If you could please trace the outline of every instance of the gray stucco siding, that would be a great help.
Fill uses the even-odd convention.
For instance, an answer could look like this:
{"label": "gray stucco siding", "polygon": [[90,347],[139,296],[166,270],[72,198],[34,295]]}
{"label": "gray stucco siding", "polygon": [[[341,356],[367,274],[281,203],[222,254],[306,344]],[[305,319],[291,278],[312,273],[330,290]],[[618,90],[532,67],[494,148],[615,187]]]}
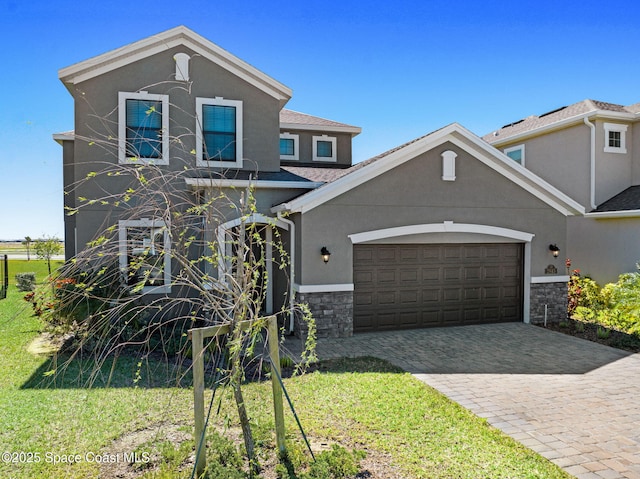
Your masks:
{"label": "gray stucco siding", "polygon": [[637,272],[636,264],[640,261],[640,218],[597,219],[586,217],[569,218],[568,225],[568,256],[572,261],[571,269],[579,269],[583,275],[587,275],[591,277],[601,285],[617,281],[619,275],[625,272]]}
{"label": "gray stucco siding", "polygon": [[[632,131],[630,127],[626,133],[627,153],[612,153],[604,152],[605,142],[605,136],[604,121],[596,121],[596,169],[595,173],[596,187],[596,206],[611,198],[625,189],[631,186],[632,170],[632,155],[631,141]],[[610,121],[607,123],[620,123]]]}
{"label": "gray stucco siding", "polygon": [[[315,166],[338,167],[347,167],[352,165],[352,139],[351,134],[322,131],[299,130],[286,128],[281,130],[282,133],[286,132],[294,135],[298,135],[299,145],[299,158],[297,161],[289,160],[282,160],[283,164],[295,166]],[[313,161],[313,137],[323,135],[336,138],[337,157],[337,161]]]}
{"label": "gray stucco siding", "polygon": [[[449,143],[413,159],[311,210],[303,215],[300,233],[304,250],[299,253],[302,264],[302,277],[297,279],[300,284],[339,284],[352,282],[352,243],[348,235],[387,228],[421,224],[440,224],[446,221],[499,227],[535,234],[531,247],[531,275],[543,275],[548,263],[556,263],[560,272],[563,266],[561,258],[553,259],[548,250],[549,243],[557,243],[562,251],[566,250],[566,217],[531,194],[471,156]],[[459,154],[456,163],[456,181],[442,181],[442,160],[440,154],[449,148]],[[323,265],[319,252],[322,246],[327,246],[332,253],[329,264]],[[491,242],[492,238],[479,238],[484,242]]]}
{"label": "gray stucco siding", "polygon": [[588,205],[590,200],[590,129],[586,124],[582,124],[521,141],[516,141],[500,146],[498,150],[502,152],[507,148],[521,144],[525,144],[525,167],[575,200],[584,205]]}

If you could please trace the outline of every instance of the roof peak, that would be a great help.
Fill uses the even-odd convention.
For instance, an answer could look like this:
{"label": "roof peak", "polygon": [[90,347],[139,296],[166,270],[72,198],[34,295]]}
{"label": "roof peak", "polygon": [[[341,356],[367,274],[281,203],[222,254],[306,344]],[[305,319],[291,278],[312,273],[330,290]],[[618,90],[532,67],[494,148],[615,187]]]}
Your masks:
{"label": "roof peak", "polygon": [[207,39],[183,25],[175,27],[90,58],[59,70],[59,79],[71,90],[74,85],[158,53],[163,52],[178,46],[184,46],[241,78],[261,90],[278,99],[282,107],[291,98],[292,92],[289,88]]}
{"label": "roof peak", "polygon": [[636,115],[640,110],[640,103],[628,106],[591,99],[584,99],[584,100],[565,106],[559,107],[538,115],[531,115],[515,122],[509,123],[494,131],[483,136],[483,140],[493,143],[529,133],[538,130],[551,127],[556,123],[560,124],[593,112],[608,112],[614,114],[623,114]]}

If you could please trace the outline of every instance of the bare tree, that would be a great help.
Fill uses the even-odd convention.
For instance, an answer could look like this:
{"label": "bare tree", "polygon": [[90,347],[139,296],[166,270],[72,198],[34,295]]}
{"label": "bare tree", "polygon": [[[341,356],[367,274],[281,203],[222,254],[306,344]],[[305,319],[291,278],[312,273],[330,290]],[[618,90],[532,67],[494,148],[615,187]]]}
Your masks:
{"label": "bare tree", "polygon": [[[220,368],[226,381],[233,390],[246,449],[252,472],[257,471],[253,438],[241,387],[245,373],[243,362],[262,333],[260,318],[264,316],[267,292],[276,281],[287,281],[290,263],[278,221],[259,214],[254,190],[251,186],[241,189],[220,186],[224,172],[195,168],[192,131],[171,138],[172,158],[170,167],[134,159],[128,163],[117,162],[118,149],[113,114],[96,117],[97,125],[107,131],[90,138],[76,135],[75,141],[84,143],[94,149],[97,160],[77,165],[88,172],[66,194],[76,195],[76,206],[66,208],[68,215],[77,215],[77,222],[102,216],[103,224],[93,239],[59,270],[54,289],[56,304],[49,320],[73,329],[78,345],[72,356],[91,353],[95,364],[88,385],[95,381],[104,362],[134,349],[145,358],[154,352],[169,355],[168,341],[181,342],[178,353],[183,359],[189,355],[184,333],[190,328],[214,324],[229,324],[232,331],[225,343],[210,344],[213,349],[225,351],[229,361]],[[306,361],[314,358],[315,325],[309,314],[301,314],[291,296],[279,303],[279,315],[286,323],[294,313],[308,323]],[[198,177],[202,186],[186,189],[187,179]],[[246,320],[254,321],[249,329],[240,326]],[[158,140],[141,141],[143,148]]]}

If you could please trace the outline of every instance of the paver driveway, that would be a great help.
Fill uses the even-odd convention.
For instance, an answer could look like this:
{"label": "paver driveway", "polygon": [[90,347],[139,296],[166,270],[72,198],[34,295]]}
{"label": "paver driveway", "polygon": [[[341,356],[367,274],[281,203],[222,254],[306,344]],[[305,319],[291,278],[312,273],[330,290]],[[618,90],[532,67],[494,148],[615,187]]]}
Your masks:
{"label": "paver driveway", "polygon": [[[522,323],[501,324],[360,334],[347,338],[318,340],[317,351],[321,359],[370,355],[390,361],[490,422],[494,426],[554,462],[579,479],[596,478],[640,478],[640,356]],[[289,341],[287,347],[295,351],[297,341]]]}

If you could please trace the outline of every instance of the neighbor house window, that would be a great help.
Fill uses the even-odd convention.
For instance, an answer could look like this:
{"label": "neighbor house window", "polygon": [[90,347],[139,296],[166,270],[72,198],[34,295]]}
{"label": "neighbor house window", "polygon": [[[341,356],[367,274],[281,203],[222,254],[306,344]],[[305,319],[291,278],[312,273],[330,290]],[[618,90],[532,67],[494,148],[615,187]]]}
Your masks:
{"label": "neighbor house window", "polygon": [[163,293],[170,292],[171,275],[170,270],[171,265],[170,240],[166,225],[163,220],[155,220],[143,219],[141,220],[120,220],[119,225],[119,239],[120,267],[128,286],[135,292],[150,293]]}
{"label": "neighbor house window", "polygon": [[322,136],[313,136],[313,161],[337,161],[336,138],[324,135]]}
{"label": "neighbor house window", "polygon": [[290,160],[297,161],[299,158],[299,135],[295,135],[287,133],[281,133],[280,136],[280,160]]}
{"label": "neighbor house window", "polygon": [[201,98],[196,98],[197,117],[196,142],[197,166],[215,166],[242,167],[242,101],[230,100],[217,97],[213,99]]}
{"label": "neighbor house window", "polygon": [[131,93],[125,92],[119,92],[119,108],[118,112],[119,118],[119,163],[142,163],[169,164],[168,148],[169,142],[168,130],[169,104],[167,95],[151,94],[144,92]]}
{"label": "neighbor house window", "polygon": [[614,153],[626,153],[626,137],[627,125],[611,123],[604,123],[605,137],[605,144],[604,151]]}
{"label": "neighbor house window", "polygon": [[524,166],[525,158],[525,145],[519,145],[513,147],[507,148],[503,151],[507,156],[516,162]]}

